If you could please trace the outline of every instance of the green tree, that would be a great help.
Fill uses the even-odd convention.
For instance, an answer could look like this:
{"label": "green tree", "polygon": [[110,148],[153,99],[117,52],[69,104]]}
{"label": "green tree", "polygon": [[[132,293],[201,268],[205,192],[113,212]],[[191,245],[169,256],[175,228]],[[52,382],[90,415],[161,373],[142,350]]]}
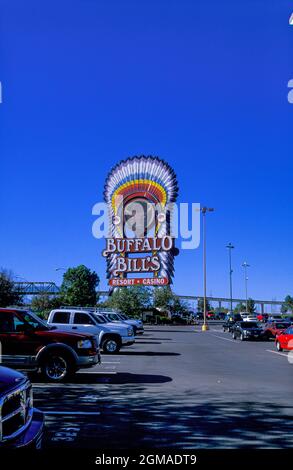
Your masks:
{"label": "green tree", "polygon": [[[197,307],[198,312],[199,312],[203,313],[204,311],[204,300],[205,299],[201,298],[198,300]],[[208,300],[206,300],[206,311],[212,311],[213,309],[210,304]]]}
{"label": "green tree", "polygon": [[281,311],[283,313],[293,312],[293,297],[289,295],[287,295],[284,300],[284,304],[282,304]]}
{"label": "green tree", "polygon": [[99,284],[99,276],[84,265],[80,265],[76,267],[70,268],[64,273],[63,280],[60,291],[60,299],[63,304],[85,307],[95,306],[98,299],[96,289]]}
{"label": "green tree", "polygon": [[256,309],[255,303],[253,299],[251,298],[250,297],[247,301],[247,312],[252,314],[255,313]]}
{"label": "green tree", "polygon": [[234,309],[234,313],[238,313],[245,312],[246,310],[246,305],[241,302],[239,303],[238,303]]}
{"label": "green tree", "polygon": [[60,305],[60,298],[56,296],[49,295],[49,294],[44,293],[34,297],[32,300],[31,306],[32,310],[39,314],[42,318],[47,318],[49,313],[52,309],[58,308]]}
{"label": "green tree", "polygon": [[172,291],[170,286],[166,286],[162,287],[157,287],[154,289],[153,296],[153,303],[155,308],[161,309],[167,311],[171,311],[172,306],[174,302],[174,295]]}
{"label": "green tree", "polygon": [[173,302],[171,306],[171,313],[174,315],[185,315],[189,314],[189,309],[187,303],[181,300],[178,296],[174,295],[173,300]]}
{"label": "green tree", "polygon": [[15,305],[20,305],[22,301],[22,296],[15,289],[15,285],[13,279],[13,274],[9,271],[2,269],[0,272],[0,306],[5,307]]}
{"label": "green tree", "polygon": [[187,303],[181,300],[180,297],[174,294],[170,286],[166,286],[164,287],[156,287],[153,292],[153,304],[155,308],[170,312],[173,315],[184,315],[189,313],[189,309]]}
{"label": "green tree", "polygon": [[141,314],[143,310],[150,306],[151,294],[150,289],[143,286],[133,286],[129,287],[123,287],[115,290],[107,302],[107,306],[115,309],[131,317],[133,317]]}

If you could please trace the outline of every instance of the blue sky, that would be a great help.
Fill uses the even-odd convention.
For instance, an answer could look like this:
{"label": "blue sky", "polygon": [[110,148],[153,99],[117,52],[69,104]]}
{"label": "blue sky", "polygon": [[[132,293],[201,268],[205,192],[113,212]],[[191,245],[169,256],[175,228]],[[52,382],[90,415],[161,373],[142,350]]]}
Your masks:
{"label": "blue sky", "polygon": [[[249,276],[249,295],[255,298],[281,299],[288,293],[293,294],[292,158],[289,154],[289,138],[292,126],[293,106],[287,103],[287,83],[293,76],[293,28],[287,25],[293,2],[283,0],[207,1],[167,0],[117,1],[111,0],[29,1],[1,0],[0,40],[1,80],[3,88],[3,102],[0,106],[0,175],[0,218],[1,226],[0,265],[29,280],[52,280],[60,284],[63,273],[54,271],[56,267],[67,267],[83,263],[96,270],[101,278],[101,288],[106,288],[104,259],[100,255],[105,243],[92,238],[92,205],[102,199],[104,181],[110,168],[122,158],[142,154],[154,154],[166,159],[177,172],[180,189],[180,202],[199,202],[216,208],[208,217],[208,294],[229,296],[227,245],[230,240],[236,245],[233,254],[235,296],[244,297],[242,262],[246,259],[251,265]],[[175,290],[180,294],[202,294],[202,258],[199,250],[182,252],[176,260]]]}

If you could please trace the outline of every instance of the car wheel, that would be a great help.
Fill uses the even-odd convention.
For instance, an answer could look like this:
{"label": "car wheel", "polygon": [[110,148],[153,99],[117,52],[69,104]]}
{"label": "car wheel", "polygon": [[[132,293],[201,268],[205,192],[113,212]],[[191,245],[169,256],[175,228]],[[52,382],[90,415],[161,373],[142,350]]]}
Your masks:
{"label": "car wheel", "polygon": [[43,362],[41,368],[42,373],[45,378],[51,382],[60,382],[66,379],[70,374],[74,373],[74,368],[70,359],[66,357],[66,355],[55,353],[57,354],[51,354],[46,357]]}
{"label": "car wheel", "polygon": [[115,354],[119,352],[120,348],[120,346],[117,340],[113,338],[107,338],[103,343],[102,348],[104,353],[107,354]]}
{"label": "car wheel", "polygon": [[241,341],[244,341],[245,339],[243,333],[241,333],[240,338]]}
{"label": "car wheel", "polygon": [[282,350],[283,352],[283,347],[282,349],[281,345],[279,341],[277,341],[276,346],[277,346],[277,350],[281,352]]}

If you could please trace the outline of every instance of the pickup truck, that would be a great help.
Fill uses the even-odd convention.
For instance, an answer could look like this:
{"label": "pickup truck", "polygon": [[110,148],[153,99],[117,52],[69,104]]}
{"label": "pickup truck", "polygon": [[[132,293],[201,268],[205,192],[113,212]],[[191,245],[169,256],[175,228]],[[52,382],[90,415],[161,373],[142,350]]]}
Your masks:
{"label": "pickup truck", "polygon": [[44,422],[44,417],[42,412],[33,407],[32,386],[28,379],[21,373],[1,366],[0,369],[0,449],[28,448],[35,449],[40,449],[42,442]]}
{"label": "pickup truck", "polygon": [[55,309],[50,312],[47,323],[51,326],[56,326],[66,331],[85,332],[95,335],[99,340],[99,344],[104,353],[109,354],[117,354],[122,346],[132,345],[135,341],[133,329],[130,325],[113,323],[109,323],[103,316],[90,311],[77,310],[73,309]]}
{"label": "pickup truck", "polygon": [[53,382],[60,382],[81,368],[88,368],[100,363],[100,358],[99,347],[96,337],[92,334],[81,332],[72,332],[64,331],[49,326],[37,316],[31,312],[15,309],[8,309],[0,308],[0,334],[1,356],[2,363],[10,367],[31,370],[40,370],[46,379]]}

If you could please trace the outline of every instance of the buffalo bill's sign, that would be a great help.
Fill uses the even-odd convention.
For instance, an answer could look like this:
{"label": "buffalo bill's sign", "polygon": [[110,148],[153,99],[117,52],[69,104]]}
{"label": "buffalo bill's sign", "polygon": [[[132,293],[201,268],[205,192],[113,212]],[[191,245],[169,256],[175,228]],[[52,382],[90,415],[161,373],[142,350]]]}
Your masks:
{"label": "buffalo bill's sign", "polygon": [[107,243],[106,248],[103,252],[103,256],[107,256],[108,254],[116,252],[121,253],[131,253],[135,252],[140,253],[144,252],[157,251],[161,250],[170,251],[173,246],[173,239],[169,236],[165,236],[161,238],[143,238],[117,239],[113,238],[111,239],[107,239]]}
{"label": "buffalo bill's sign", "polygon": [[[161,238],[144,238],[122,239],[107,239],[107,244],[106,248],[103,252],[103,256],[107,257],[110,253],[117,253],[118,255],[115,259],[115,264],[113,265],[112,272],[115,277],[125,273],[148,273],[155,274],[159,273],[162,267],[158,253],[162,251],[168,252],[174,247],[174,240],[169,236],[165,236]],[[157,285],[168,284],[168,278],[157,279],[158,282],[146,282],[142,279],[135,279],[133,283],[131,278],[128,283],[115,282],[111,281],[111,285],[131,285],[136,284]],[[157,254],[140,257],[129,258],[124,254],[131,253],[151,253],[149,252]]]}
{"label": "buffalo bill's sign", "polygon": [[170,283],[174,271],[173,262],[175,251],[174,239],[170,235],[170,222],[172,215],[172,205],[176,200],[178,189],[175,173],[166,162],[155,157],[147,157],[141,156],[128,159],[123,161],[113,168],[106,181],[104,195],[105,200],[108,204],[110,221],[110,236],[106,240],[106,247],[103,252],[103,256],[107,258],[107,275],[110,286],[114,287],[140,284],[145,285],[164,285]]}

